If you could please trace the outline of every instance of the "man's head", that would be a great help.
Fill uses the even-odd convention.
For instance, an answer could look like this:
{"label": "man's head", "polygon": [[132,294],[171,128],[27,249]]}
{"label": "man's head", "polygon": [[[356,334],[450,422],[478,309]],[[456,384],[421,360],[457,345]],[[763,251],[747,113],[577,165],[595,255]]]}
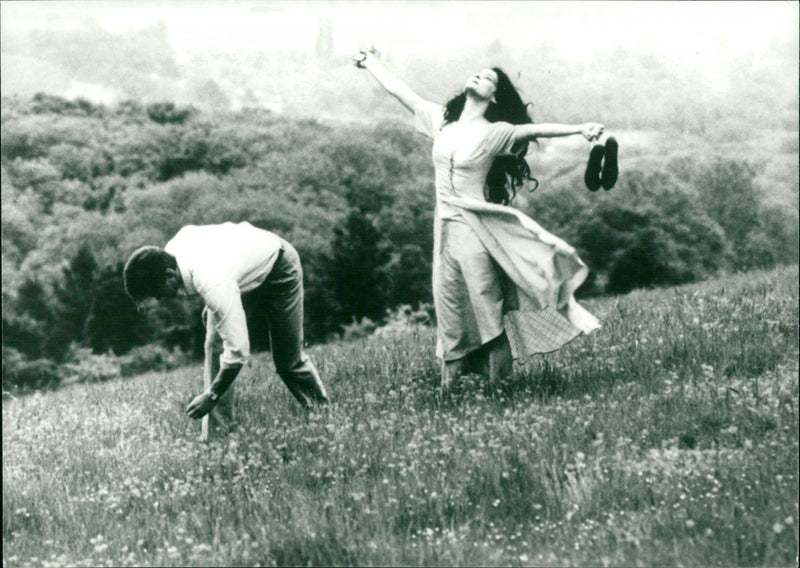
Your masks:
{"label": "man's head", "polygon": [[146,246],[140,248],[133,253],[126,263],[123,272],[123,279],[126,292],[137,305],[142,301],[151,297],[158,299],[174,297],[181,286],[182,282],[175,257],[160,248],[153,246]]}

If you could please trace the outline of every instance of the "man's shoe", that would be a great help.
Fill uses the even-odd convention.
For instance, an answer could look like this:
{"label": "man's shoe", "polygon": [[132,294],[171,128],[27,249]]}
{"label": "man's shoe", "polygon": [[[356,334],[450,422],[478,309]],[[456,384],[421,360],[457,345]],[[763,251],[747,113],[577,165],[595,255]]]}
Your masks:
{"label": "man's shoe", "polygon": [[603,145],[595,145],[591,150],[584,178],[585,183],[588,189],[593,192],[598,190],[602,183],[600,177],[601,170],[604,153],[605,151]]}
{"label": "man's shoe", "polygon": [[618,144],[614,137],[609,137],[605,144],[605,151],[601,179],[602,187],[606,190],[610,190],[616,182],[618,177]]}

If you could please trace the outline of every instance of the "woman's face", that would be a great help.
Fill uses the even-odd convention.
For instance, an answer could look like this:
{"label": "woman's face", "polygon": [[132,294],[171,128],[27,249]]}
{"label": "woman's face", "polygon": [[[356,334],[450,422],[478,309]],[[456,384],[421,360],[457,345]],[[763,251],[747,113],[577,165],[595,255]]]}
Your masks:
{"label": "woman's face", "polygon": [[483,100],[491,100],[496,92],[498,79],[497,73],[494,70],[487,68],[468,78],[464,86],[465,91],[470,92],[475,96]]}

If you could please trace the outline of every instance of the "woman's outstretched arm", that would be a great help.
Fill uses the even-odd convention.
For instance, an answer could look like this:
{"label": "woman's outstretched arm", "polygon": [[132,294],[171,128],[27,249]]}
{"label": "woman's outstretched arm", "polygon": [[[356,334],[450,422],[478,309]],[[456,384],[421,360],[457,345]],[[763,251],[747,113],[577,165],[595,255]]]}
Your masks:
{"label": "woman's outstretched arm", "polygon": [[597,123],[587,123],[576,125],[570,125],[551,123],[544,123],[540,124],[525,124],[515,126],[516,142],[529,142],[537,138],[545,138],[560,137],[581,134],[590,142],[598,139],[603,133],[604,129],[604,125]]}
{"label": "woman's outstretched arm", "polygon": [[365,69],[377,80],[386,91],[400,101],[407,109],[413,113],[418,106],[423,102],[423,99],[413,91],[401,80],[385,69],[373,52],[368,50],[360,50],[358,54],[353,58],[357,67]]}

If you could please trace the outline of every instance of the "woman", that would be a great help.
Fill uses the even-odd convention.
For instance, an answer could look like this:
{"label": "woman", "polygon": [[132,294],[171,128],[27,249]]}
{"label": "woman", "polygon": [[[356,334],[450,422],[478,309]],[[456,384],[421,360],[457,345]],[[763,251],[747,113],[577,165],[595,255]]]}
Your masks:
{"label": "woman", "polygon": [[519,95],[506,74],[498,68],[484,69],[467,80],[463,90],[443,107],[424,100],[380,64],[374,51],[361,50],[354,58],[356,66],[366,70],[414,115],[417,129],[433,139],[436,196],[436,209],[434,229],[433,290],[438,324],[437,356],[443,358],[442,387],[446,388],[456,377],[469,372],[482,372],[487,366],[493,386],[512,373],[512,358],[552,351],[578,336],[600,327],[597,319],[575,302],[573,294],[589,272],[571,246],[548,233],[527,216],[507,206],[530,173],[524,157],[529,142],[541,138],[582,134],[589,142],[600,138],[605,127],[594,122],[579,125],[533,124]]}

